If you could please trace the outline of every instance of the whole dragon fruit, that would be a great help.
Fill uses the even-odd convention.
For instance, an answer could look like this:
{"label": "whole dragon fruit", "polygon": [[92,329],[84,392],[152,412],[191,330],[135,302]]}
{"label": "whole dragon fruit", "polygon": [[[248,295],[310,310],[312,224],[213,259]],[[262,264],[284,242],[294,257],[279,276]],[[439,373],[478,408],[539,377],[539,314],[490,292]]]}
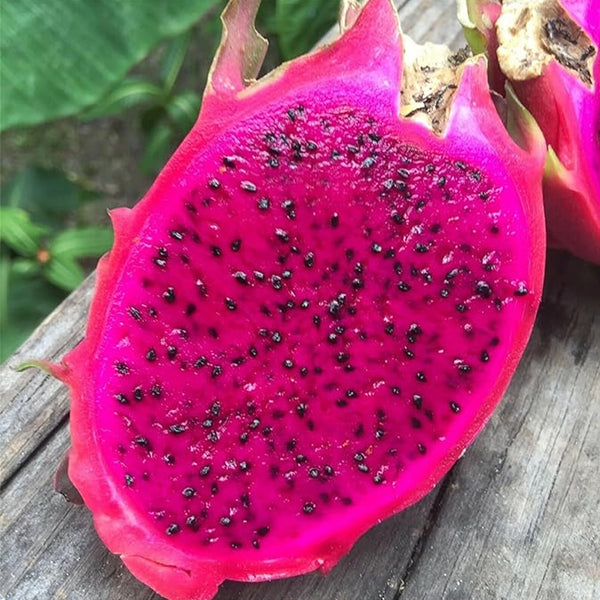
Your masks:
{"label": "whole dragon fruit", "polygon": [[549,244],[568,250],[579,257],[600,264],[600,57],[598,51],[600,44],[600,0],[459,0],[459,16],[471,45],[477,50],[487,49],[490,56],[490,82],[499,92],[503,92],[505,78],[511,82],[519,98],[536,119],[545,136],[549,149],[544,177],[544,195]]}
{"label": "whole dragon fruit", "polygon": [[331,568],[369,527],[418,500],[438,482],[480,430],[505,390],[530,334],[542,288],[545,236],[540,192],[545,146],[531,118],[511,99],[512,141],[497,113],[487,88],[485,59],[475,57],[462,64],[444,47],[416,45],[402,35],[390,0],[371,0],[362,8],[349,0],[341,6],[342,37],[331,45],[296,60],[255,82],[266,44],[252,27],[259,0],[232,0],[223,15],[224,37],[213,64],[198,121],[137,208],[112,211],[116,235],[115,247],[101,261],[85,340],[51,370],[71,387],[71,436],[68,476],[91,511],[100,537],[137,577],[169,599],[211,599],[222,580],[258,581]]}

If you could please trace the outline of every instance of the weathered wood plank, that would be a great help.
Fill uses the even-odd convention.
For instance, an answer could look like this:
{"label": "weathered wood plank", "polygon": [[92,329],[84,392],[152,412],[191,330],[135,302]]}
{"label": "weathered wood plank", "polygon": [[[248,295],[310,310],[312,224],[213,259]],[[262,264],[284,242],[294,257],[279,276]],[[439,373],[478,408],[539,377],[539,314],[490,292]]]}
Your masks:
{"label": "weathered wood plank", "polygon": [[424,600],[453,599],[600,599],[600,526],[598,522],[600,455],[600,269],[551,252],[543,305],[530,345],[500,408],[475,444],[453,471],[435,526],[423,543],[423,550],[408,577],[403,598]]}
{"label": "weathered wood plank", "polygon": [[29,359],[44,359],[56,362],[82,339],[95,276],[91,276],[54,311],[53,311],[0,370],[0,489],[23,463],[68,414],[68,395],[62,383],[49,377],[45,372],[34,369],[18,373],[14,368]]}

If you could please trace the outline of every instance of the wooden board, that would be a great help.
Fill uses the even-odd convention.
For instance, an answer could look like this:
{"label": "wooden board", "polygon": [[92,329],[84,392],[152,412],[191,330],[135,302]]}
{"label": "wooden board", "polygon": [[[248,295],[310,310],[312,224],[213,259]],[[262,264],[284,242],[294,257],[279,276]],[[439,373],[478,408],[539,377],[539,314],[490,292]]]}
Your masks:
{"label": "wooden board", "polygon": [[[600,598],[600,530],[599,523],[600,486],[600,269],[559,253],[550,253],[544,301],[529,348],[501,405],[479,438],[443,482],[422,502],[372,529],[327,577],[316,574],[261,584],[224,583],[217,600],[484,600]],[[68,444],[68,398],[66,389],[40,371],[15,372],[9,368],[30,357],[58,358],[81,339],[94,278],[89,279],[51,315],[0,372],[0,600],[89,600],[159,599],[125,570],[119,559],[108,553],[94,532],[89,512],[83,507],[71,506],[51,490],[52,473]],[[404,29],[419,39],[434,39],[459,46],[460,34],[454,20],[454,0],[409,0],[399,3]]]}

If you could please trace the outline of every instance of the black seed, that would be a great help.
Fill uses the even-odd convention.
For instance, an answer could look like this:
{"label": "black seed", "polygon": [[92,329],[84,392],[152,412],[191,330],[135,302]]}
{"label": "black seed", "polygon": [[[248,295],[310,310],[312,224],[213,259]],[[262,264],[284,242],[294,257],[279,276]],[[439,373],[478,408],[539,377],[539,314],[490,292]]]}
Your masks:
{"label": "black seed", "polygon": [[332,344],[336,343],[337,339],[337,335],[335,333],[331,332],[332,333],[329,333],[327,337],[327,341],[331,344]]}
{"label": "black seed", "polygon": [[152,396],[156,398],[160,397],[162,394],[162,387],[158,384],[153,384],[150,391]]}
{"label": "black seed", "polygon": [[182,490],[182,495],[186,498],[190,498],[196,495],[196,490],[192,487],[187,487]]}
{"label": "black seed", "polygon": [[336,357],[337,362],[342,363],[344,363],[348,361],[350,357],[349,353],[345,352],[339,352]]}
{"label": "black seed", "polygon": [[136,320],[138,321],[142,319],[141,314],[139,310],[135,307],[133,307],[133,306],[129,308],[129,312],[132,317]]}
{"label": "black seed", "polygon": [[283,286],[282,278],[277,275],[272,275],[271,278],[271,283],[274,289],[277,290],[281,290]]}
{"label": "black seed", "polygon": [[254,358],[255,357],[259,354],[258,353],[257,349],[253,346],[251,346],[248,351],[248,354],[252,357]]}
{"label": "black seed", "polygon": [[251,182],[247,181],[242,181],[240,185],[241,189],[247,192],[251,193],[255,193],[257,190],[257,188],[255,184]]}
{"label": "black seed", "polygon": [[385,333],[389,335],[392,335],[394,332],[394,324],[392,323],[387,323],[385,329]]}
{"label": "black seed", "polygon": [[303,509],[302,509],[305,514],[309,514],[313,513],[316,508],[316,506],[314,502],[307,502],[303,505]]}
{"label": "black seed", "polygon": [[492,294],[492,290],[488,283],[484,281],[479,281],[476,283],[475,290],[476,294],[485,299],[489,298]]}
{"label": "black seed", "polygon": [[417,371],[416,374],[416,379],[421,382],[426,382],[427,380],[425,374],[421,371]]}
{"label": "black seed", "polygon": [[180,527],[176,523],[172,523],[167,527],[166,532],[167,535],[172,535],[176,534],[180,531]]}
{"label": "black seed", "polygon": [[213,189],[219,189],[220,187],[220,182],[215,178],[213,178],[208,181],[208,183],[209,187]]}
{"label": "black seed", "polygon": [[361,168],[368,169],[374,166],[377,160],[373,157],[368,157],[361,163]]}
{"label": "black seed", "polygon": [[443,188],[445,186],[446,182],[446,177],[444,176],[442,176],[438,179],[437,184],[440,188]]}
{"label": "black seed", "polygon": [[163,457],[164,462],[169,465],[171,465],[175,463],[175,459],[174,455],[170,454],[171,453],[166,453]]}
{"label": "black seed", "polygon": [[215,378],[222,374],[222,367],[218,365],[215,365],[212,370],[211,373],[211,377],[214,378]]}
{"label": "black seed", "polygon": [[304,259],[304,263],[307,268],[309,268],[313,267],[314,263],[314,254],[313,252],[309,252],[305,255]]}
{"label": "black seed", "polygon": [[360,452],[359,452],[354,455],[354,459],[355,461],[360,462],[364,461],[366,457],[364,453]]}
{"label": "black seed", "polygon": [[379,485],[385,481],[385,479],[381,473],[379,471],[373,478],[373,483],[377,485]]}
{"label": "black seed", "polygon": [[114,396],[117,401],[121,404],[127,404],[130,402],[129,401],[125,395],[121,393],[119,393]]}
{"label": "black seed", "polygon": [[462,372],[467,373],[471,371],[473,369],[472,368],[469,364],[463,363],[461,363],[457,365],[458,370]]}
{"label": "black seed", "polygon": [[356,278],[352,280],[352,287],[356,290],[361,289],[364,287],[364,283],[362,279],[358,278]]}
{"label": "black seed", "polygon": [[480,355],[480,360],[483,362],[488,362],[490,359],[489,352],[488,354],[487,350],[483,350]]}
{"label": "black seed", "polygon": [[449,403],[451,410],[455,413],[459,413],[461,409],[460,408],[460,407],[456,402],[452,401]]}
{"label": "black seed", "polygon": [[420,454],[425,454],[426,452],[426,447],[422,443],[418,443],[417,446],[418,450]]}
{"label": "black seed", "polygon": [[132,487],[134,482],[134,478],[133,476],[129,474],[125,474],[124,479],[125,479],[125,483],[127,487]]}
{"label": "black seed", "polygon": [[147,352],[145,357],[146,359],[147,360],[151,362],[156,361],[157,357],[157,356],[156,352],[154,348],[150,348]]}
{"label": "black seed", "polygon": [[403,281],[402,281],[398,283],[397,286],[400,291],[405,292],[410,291],[411,287],[409,284]]}
{"label": "black seed", "polygon": [[490,227],[490,232],[493,234],[498,234],[499,232],[499,227],[495,224]]}
{"label": "black seed", "polygon": [[493,337],[490,342],[490,345],[494,347],[498,346],[500,342],[500,339],[497,337]]}
{"label": "black seed", "polygon": [[228,516],[224,516],[220,518],[220,524],[226,527],[230,526],[232,522],[232,519]]}
{"label": "black seed", "polygon": [[163,292],[162,297],[165,301],[172,304],[175,300],[175,291],[173,287],[169,287]]}
{"label": "black seed", "polygon": [[234,300],[228,297],[226,297],[224,302],[228,310],[232,311],[236,311],[237,305]]}
{"label": "black seed", "polygon": [[189,516],[186,520],[186,526],[190,528],[191,530],[196,531],[199,529],[199,525],[197,521],[197,517],[193,516]]}
{"label": "black seed", "polygon": [[245,472],[247,472],[250,468],[250,463],[247,461],[242,461],[239,463],[239,467],[240,471]]}
{"label": "black seed", "polygon": [[208,361],[207,357],[203,356],[200,356],[194,363],[194,367],[196,368],[200,368],[206,365]]}
{"label": "black seed", "polygon": [[213,423],[212,419],[208,419],[210,418],[206,419],[202,422],[202,425],[204,428],[208,428],[212,427]]}
{"label": "black seed", "polygon": [[[249,424],[249,428],[252,430],[254,430],[258,428],[260,424],[260,419],[256,418],[252,420],[253,421]],[[255,412],[254,410],[250,411],[251,410],[247,411],[251,414]]]}
{"label": "black seed", "polygon": [[358,397],[358,393],[355,390],[351,389],[347,389],[345,393],[345,396],[350,399]]}
{"label": "black seed", "polygon": [[362,472],[364,473],[368,473],[370,470],[368,466],[368,465],[361,463],[357,465],[357,469]]}
{"label": "black seed", "polygon": [[382,248],[380,244],[376,243],[373,243],[371,246],[371,251],[374,253],[378,254],[382,252]]}
{"label": "black seed", "polygon": [[331,218],[330,221],[330,226],[333,228],[337,228],[339,225],[339,217],[338,213],[334,213]]}
{"label": "black seed", "polygon": [[134,399],[137,401],[141,401],[143,398],[143,392],[141,388],[142,387],[137,386],[134,390]]}
{"label": "black seed", "polygon": [[185,425],[181,424],[174,424],[169,427],[169,431],[174,434],[180,434],[186,431],[186,429]]}
{"label": "black seed", "polygon": [[289,242],[289,233],[284,230],[280,228],[276,228],[275,230],[275,234],[277,238],[281,241],[286,243]]}
{"label": "black seed", "polygon": [[308,460],[308,459],[305,455],[299,454],[295,457],[295,459],[298,464],[302,464],[307,462]]}
{"label": "black seed", "polygon": [[211,491],[212,495],[216,495],[218,492],[219,488],[217,483],[213,483],[211,486]]}
{"label": "black seed", "polygon": [[224,157],[223,158],[223,164],[227,167],[231,168],[235,168],[236,167],[235,158],[232,156],[226,156]]}
{"label": "black seed", "polygon": [[211,466],[209,465],[204,465],[199,472],[200,477],[205,477],[209,475],[211,471]]}
{"label": "black seed", "polygon": [[277,343],[281,343],[282,339],[280,332],[276,331],[274,331],[271,338],[273,342]]}
{"label": "black seed", "polygon": [[399,168],[397,171],[398,175],[404,179],[408,179],[410,175],[409,171],[408,170],[403,168]]}
{"label": "black seed", "polygon": [[154,264],[161,268],[165,268],[166,266],[166,260],[161,258],[154,257],[153,260]]}
{"label": "black seed", "polygon": [[461,303],[456,305],[456,310],[461,313],[467,312],[468,308],[465,304]]}
{"label": "black seed", "polygon": [[422,427],[422,423],[421,422],[418,418],[414,417],[412,417],[411,420],[411,424],[414,429],[419,429]]}
{"label": "black seed", "polygon": [[494,298],[493,304],[498,311],[501,311],[503,307],[503,304],[500,298]]}
{"label": "black seed", "polygon": [[315,325],[315,326],[319,327],[321,322],[321,319],[319,315],[314,315],[313,318],[313,322]]}
{"label": "black seed", "polygon": [[391,389],[391,393],[394,395],[400,395],[400,388],[397,386],[392,386]]}
{"label": "black seed", "polygon": [[428,246],[426,244],[420,243],[416,243],[415,246],[415,252],[420,253],[427,253],[429,250]]}
{"label": "black seed", "polygon": [[340,398],[336,400],[336,405],[343,408],[344,407],[348,406],[348,402],[347,400],[343,398]]}
{"label": "black seed", "polygon": [[449,290],[445,288],[443,288],[440,292],[440,296],[443,298],[445,298],[449,296]]}
{"label": "black seed", "polygon": [[399,214],[395,209],[391,213],[391,217],[393,221],[397,224],[403,224],[405,221],[404,217]]}
{"label": "black seed", "polygon": [[520,283],[517,289],[514,293],[515,296],[523,296],[528,294],[528,291],[526,287],[523,283]]}
{"label": "black seed", "polygon": [[119,374],[124,375],[129,374],[130,370],[127,364],[123,362],[118,362],[114,365],[116,370]]}
{"label": "black seed", "polygon": [[288,358],[283,361],[283,367],[289,369],[293,368],[294,364],[292,360]]}
{"label": "black seed", "polygon": [[455,164],[455,166],[459,169],[463,171],[465,171],[467,167],[465,163],[461,161],[456,161]]}
{"label": "black seed", "polygon": [[296,412],[300,418],[304,417],[308,409],[307,405],[306,404],[301,402],[296,407]]}
{"label": "black seed", "polygon": [[375,437],[377,440],[381,440],[384,436],[384,430],[382,429],[377,429],[375,432]]}

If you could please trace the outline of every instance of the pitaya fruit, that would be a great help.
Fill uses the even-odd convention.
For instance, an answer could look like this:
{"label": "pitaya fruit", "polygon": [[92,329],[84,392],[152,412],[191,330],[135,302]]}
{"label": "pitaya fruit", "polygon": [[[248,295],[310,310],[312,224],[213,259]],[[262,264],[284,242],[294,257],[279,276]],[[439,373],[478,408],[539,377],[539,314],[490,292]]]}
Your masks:
{"label": "pitaya fruit", "polygon": [[549,146],[544,182],[544,195],[549,244],[563,248],[580,257],[600,264],[600,59],[598,50],[600,46],[600,0],[472,0],[459,0],[459,16],[471,46],[479,51],[486,46],[490,57],[490,82],[502,93],[504,77],[511,82],[519,98],[539,123]]}
{"label": "pitaya fruit", "polygon": [[542,288],[545,241],[540,185],[546,147],[531,118],[511,99],[514,143],[496,112],[487,87],[485,59],[476,57],[460,65],[446,49],[403,41],[391,0],[370,0],[362,9],[350,0],[341,5],[341,39],[256,81],[266,44],[252,27],[259,0],[232,0],[224,14],[224,38],[213,65],[197,123],[137,208],[113,210],[116,245],[101,261],[85,340],[52,370],[72,388],[69,477],[91,511],[99,535],[138,578],[169,599],[211,599],[222,580],[258,581],[331,568],[369,527],[418,500],[438,482],[480,430],[505,390],[530,334]]}

